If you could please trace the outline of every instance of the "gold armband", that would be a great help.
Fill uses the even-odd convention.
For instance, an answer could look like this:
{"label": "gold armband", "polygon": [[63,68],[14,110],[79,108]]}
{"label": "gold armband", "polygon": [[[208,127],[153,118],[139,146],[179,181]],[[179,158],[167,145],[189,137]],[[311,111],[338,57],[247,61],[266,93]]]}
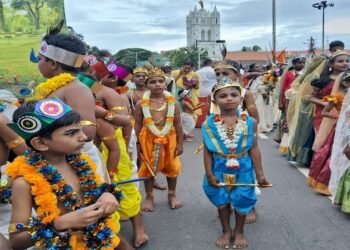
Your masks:
{"label": "gold armband", "polygon": [[112,121],[113,119],[117,117],[117,114],[112,111],[107,111],[106,116],[105,114],[104,119],[108,121]]}
{"label": "gold armband", "polygon": [[110,109],[112,111],[121,111],[126,110],[126,107],[124,106],[115,106]]}
{"label": "gold armband", "polygon": [[25,141],[22,137],[17,137],[17,138],[11,141],[5,143],[8,148],[11,149],[15,148],[20,145],[26,142]]}
{"label": "gold armband", "polygon": [[28,226],[24,224],[20,223],[11,223],[10,225],[9,223],[8,230],[9,234],[14,233],[26,231],[28,228]]}
{"label": "gold armband", "polygon": [[87,120],[83,120],[79,123],[83,126],[91,126],[89,125],[94,126],[98,127],[98,124],[92,122]]}
{"label": "gold armband", "polygon": [[106,136],[102,138],[101,137],[101,141],[105,141],[116,140],[117,139],[115,135],[116,134],[113,134]]}

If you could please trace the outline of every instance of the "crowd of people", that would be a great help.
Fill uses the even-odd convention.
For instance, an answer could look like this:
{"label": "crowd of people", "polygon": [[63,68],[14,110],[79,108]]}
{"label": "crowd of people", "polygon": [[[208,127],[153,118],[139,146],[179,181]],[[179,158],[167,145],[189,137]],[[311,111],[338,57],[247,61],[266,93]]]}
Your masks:
{"label": "crowd of people", "polygon": [[[349,95],[350,73],[348,69],[348,55],[343,51],[344,45],[338,41],[331,44],[331,56],[318,56],[307,59],[301,56],[294,57],[289,64],[262,66],[254,63],[244,70],[237,61],[227,60],[216,62],[206,59],[202,68],[195,72],[192,61],[185,61],[182,69],[174,70],[167,66],[161,69],[148,64],[133,69],[112,60],[108,56],[86,55],[85,45],[77,37],[61,33],[62,23],[51,28],[43,38],[38,54],[30,56],[46,81],[37,85],[29,96],[17,103],[17,109],[9,117],[8,106],[12,105],[3,99],[0,104],[0,127],[1,203],[11,203],[11,216],[8,240],[0,234],[1,249],[22,249],[35,246],[46,249],[131,249],[140,247],[153,237],[146,232],[141,214],[155,211],[154,188],[166,190],[170,209],[180,209],[183,205],[176,193],[177,179],[182,169],[181,157],[184,142],[192,143],[195,127],[201,127],[203,143],[196,152],[203,150],[204,164],[203,190],[212,204],[217,208],[223,232],[215,244],[221,248],[245,248],[248,244],[243,224],[255,222],[258,187],[272,187],[264,175],[261,153],[257,143],[259,133],[274,132],[274,139],[280,143],[280,151],[288,160],[310,165],[309,184],[315,191],[326,195],[335,194],[335,204],[342,204],[342,211],[350,212],[348,159],[350,151],[348,142],[349,130]],[[134,240],[131,244],[120,236],[120,220],[131,220]],[[161,173],[166,176],[167,187],[157,181],[156,176]],[[145,198],[143,202],[139,186],[140,181],[144,182]],[[233,211],[237,224],[232,228],[230,224],[230,216]]]}

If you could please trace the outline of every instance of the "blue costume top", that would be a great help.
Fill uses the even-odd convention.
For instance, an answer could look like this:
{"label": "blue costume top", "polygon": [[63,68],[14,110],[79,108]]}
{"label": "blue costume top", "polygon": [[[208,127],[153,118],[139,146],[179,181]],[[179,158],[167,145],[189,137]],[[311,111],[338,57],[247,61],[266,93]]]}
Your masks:
{"label": "blue costume top", "polygon": [[[243,131],[240,136],[237,147],[235,151],[236,159],[240,165],[238,169],[230,168],[226,167],[227,156],[232,155],[220,137],[217,130],[214,120],[214,115],[212,113],[202,125],[202,132],[204,144],[208,149],[211,154],[212,160],[212,171],[218,181],[222,183],[224,182],[224,175],[229,174],[236,175],[236,183],[249,184],[255,184],[255,173],[251,159],[247,152],[254,146],[254,125],[253,118],[247,116]],[[256,195],[254,187],[241,186],[237,187],[216,187],[209,184],[206,175],[203,180],[203,188],[205,193],[211,202],[216,206],[223,206],[228,204],[232,204],[236,211],[243,214],[248,214],[254,206],[256,202]]]}

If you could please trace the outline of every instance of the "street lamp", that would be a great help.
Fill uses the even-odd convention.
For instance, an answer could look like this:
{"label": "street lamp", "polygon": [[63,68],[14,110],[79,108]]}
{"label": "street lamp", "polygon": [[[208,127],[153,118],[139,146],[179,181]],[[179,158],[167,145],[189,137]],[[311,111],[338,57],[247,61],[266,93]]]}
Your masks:
{"label": "street lamp", "polygon": [[325,8],[329,7],[333,7],[334,5],[334,3],[327,3],[327,1],[322,1],[318,3],[315,3],[312,5],[313,7],[318,9],[321,10],[322,8],[322,50],[324,54],[324,26],[325,16],[324,12]]}

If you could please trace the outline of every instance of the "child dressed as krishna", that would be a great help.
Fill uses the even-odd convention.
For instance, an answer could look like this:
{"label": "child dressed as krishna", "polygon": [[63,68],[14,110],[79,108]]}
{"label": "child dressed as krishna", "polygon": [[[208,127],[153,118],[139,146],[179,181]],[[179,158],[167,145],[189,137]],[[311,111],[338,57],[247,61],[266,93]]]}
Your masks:
{"label": "child dressed as krishna", "polygon": [[[24,155],[16,158],[6,169],[7,174],[13,179],[12,190],[12,214],[9,229],[11,246],[15,249],[24,249],[35,245],[43,249],[115,249],[121,241],[117,235],[119,228],[119,224],[112,220],[111,216],[119,206],[118,200],[122,199],[122,194],[118,186],[114,184],[104,184],[96,171],[96,166],[87,155],[80,153],[88,137],[82,131],[80,115],[57,98],[55,99],[44,99],[38,102],[27,102],[14,112],[13,122],[7,125],[24,139],[30,148]],[[32,208],[35,209],[36,215],[32,216]]]}
{"label": "child dressed as krishna", "polygon": [[[227,78],[221,78],[218,83],[212,91],[213,101],[220,109],[220,114],[211,114],[202,125],[202,132],[204,143],[204,154],[205,176],[203,182],[203,188],[205,193],[209,199],[218,209],[220,219],[223,229],[223,235],[216,241],[216,245],[221,248],[229,248],[231,243],[231,239],[233,239],[233,248],[243,248],[247,247],[248,243],[244,235],[243,230],[246,215],[249,213],[256,203],[255,183],[257,178],[258,185],[263,186],[271,186],[264,176],[259,154],[256,135],[257,127],[257,123],[253,117],[247,117],[244,113],[239,114],[238,108],[242,100],[241,94],[242,88],[239,83],[233,81]],[[236,225],[233,231],[230,224],[231,204],[235,211]]]}

